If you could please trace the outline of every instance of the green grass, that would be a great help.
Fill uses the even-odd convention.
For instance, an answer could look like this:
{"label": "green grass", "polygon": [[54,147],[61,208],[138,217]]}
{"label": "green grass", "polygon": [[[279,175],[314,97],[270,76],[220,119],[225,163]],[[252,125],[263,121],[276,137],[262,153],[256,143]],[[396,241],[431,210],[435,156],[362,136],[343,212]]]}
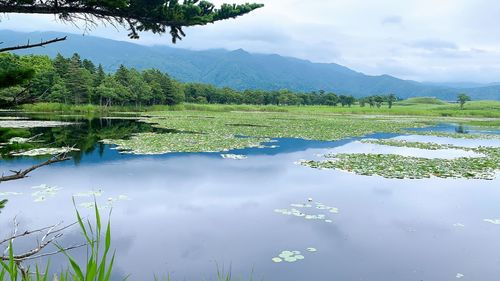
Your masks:
{"label": "green grass", "polygon": [[[69,264],[68,268],[62,271],[55,277],[49,279],[49,272],[51,272],[51,265],[49,261],[44,268],[40,268],[38,264],[35,264],[34,268],[22,266],[15,260],[14,248],[11,242],[9,245],[8,252],[8,259],[4,261],[0,259],[0,281],[48,281],[52,280],[65,281],[109,281],[112,275],[116,256],[111,249],[112,240],[111,231],[111,221],[109,216],[106,224],[102,221],[98,206],[94,202],[94,212],[95,216],[93,222],[89,220],[84,220],[78,211],[75,206],[77,220],[82,236],[86,243],[86,259],[82,262],[78,262],[64,249],[60,245],[55,245],[66,258]],[[215,281],[228,281],[235,280],[231,274],[231,270],[227,271],[221,269],[217,266]],[[161,279],[154,277],[155,281],[160,280],[171,281],[170,275],[165,278]],[[250,276],[249,281],[254,280]],[[129,279],[125,276],[123,280]],[[60,269],[60,266],[55,267]],[[236,279],[240,281],[243,279]]]}
{"label": "green grass", "polygon": [[439,99],[432,97],[413,97],[415,98],[410,98],[399,102],[397,103],[398,105],[407,106],[422,104],[435,105],[443,105],[447,104],[447,103]]}
{"label": "green grass", "polygon": [[130,106],[125,107],[119,106],[107,107],[103,107],[96,105],[69,105],[54,103],[40,103],[29,105],[23,105],[20,109],[31,112],[64,113],[69,113],[89,115],[96,115],[123,112],[143,112],[166,111],[181,111],[183,110],[217,112],[242,111],[283,112],[292,112],[316,114],[352,114],[375,115],[401,115],[458,117],[485,117],[500,118],[500,101],[475,101],[467,102],[463,110],[460,110],[459,105],[454,103],[449,103],[432,98],[420,97],[422,98],[413,98],[395,103],[391,110],[385,104],[380,108],[365,106],[354,105],[350,107],[333,106],[287,106],[265,105],[230,105],[208,104],[191,104],[187,103],[174,106],[169,106],[163,105],[138,107]]}

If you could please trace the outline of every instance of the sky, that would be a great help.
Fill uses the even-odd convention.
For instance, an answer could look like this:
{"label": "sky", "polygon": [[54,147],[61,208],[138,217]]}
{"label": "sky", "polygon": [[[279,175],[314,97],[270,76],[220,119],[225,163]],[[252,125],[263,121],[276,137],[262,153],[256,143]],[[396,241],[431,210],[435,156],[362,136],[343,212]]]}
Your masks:
{"label": "sky", "polygon": [[[500,82],[500,6],[496,0],[293,0],[259,0],[265,7],[239,18],[205,26],[186,28],[187,37],[173,47],[199,50],[221,48],[232,50],[241,48],[254,53],[272,53],[325,63],[337,63],[366,74],[375,75],[389,74],[399,78],[427,82],[470,82],[483,83]],[[54,16],[28,15],[11,15],[2,16],[0,28],[22,31],[62,31],[83,34],[83,30],[70,25],[65,25],[55,20]],[[91,35],[127,41],[127,32],[108,26],[86,32]],[[143,32],[141,38],[133,42],[148,45],[172,45],[169,35],[160,36]],[[224,1],[210,1],[218,5],[223,2],[240,3],[249,2],[245,0]]]}

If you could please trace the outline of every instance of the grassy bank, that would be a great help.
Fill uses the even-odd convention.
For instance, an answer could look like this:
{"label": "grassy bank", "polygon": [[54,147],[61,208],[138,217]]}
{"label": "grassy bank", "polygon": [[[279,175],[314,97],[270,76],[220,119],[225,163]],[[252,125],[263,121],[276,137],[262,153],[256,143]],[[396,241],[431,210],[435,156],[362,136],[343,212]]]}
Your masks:
{"label": "grassy bank", "polygon": [[265,105],[231,105],[209,104],[191,104],[187,103],[173,106],[160,105],[156,106],[144,106],[140,107],[130,106],[120,106],[104,107],[96,105],[71,105],[55,103],[40,103],[28,105],[23,105],[20,109],[30,112],[65,113],[92,115],[96,115],[122,112],[143,112],[166,111],[178,111],[187,110],[217,112],[242,111],[285,112],[328,114],[355,114],[378,115],[430,116],[443,117],[477,117],[500,118],[500,101],[474,101],[466,103],[463,110],[460,109],[458,104],[450,103],[430,98],[416,98],[403,101],[396,102],[392,108],[388,108],[386,104],[380,108],[365,106],[353,105],[352,107],[330,106],[287,106]]}

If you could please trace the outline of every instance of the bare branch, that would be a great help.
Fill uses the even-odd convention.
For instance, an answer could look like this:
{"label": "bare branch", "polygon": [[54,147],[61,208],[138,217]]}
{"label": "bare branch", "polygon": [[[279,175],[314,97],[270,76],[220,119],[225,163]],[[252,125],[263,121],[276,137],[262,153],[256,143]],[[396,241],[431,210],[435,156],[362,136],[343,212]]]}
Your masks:
{"label": "bare branch", "polygon": [[13,46],[13,47],[0,48],[0,52],[5,52],[23,49],[27,49],[37,47],[41,47],[50,44],[66,40],[67,39],[66,35],[65,37],[57,38],[51,40],[45,41],[41,41],[40,43],[32,44],[28,43],[24,45]]}
{"label": "bare branch", "polygon": [[1,176],[0,179],[0,183],[6,181],[16,180],[20,179],[25,178],[29,175],[28,174],[37,169],[51,164],[66,161],[70,159],[71,158],[66,156],[66,152],[55,156],[44,162],[33,166],[27,169],[23,170],[15,171],[10,171],[14,174],[13,175],[5,176]]}

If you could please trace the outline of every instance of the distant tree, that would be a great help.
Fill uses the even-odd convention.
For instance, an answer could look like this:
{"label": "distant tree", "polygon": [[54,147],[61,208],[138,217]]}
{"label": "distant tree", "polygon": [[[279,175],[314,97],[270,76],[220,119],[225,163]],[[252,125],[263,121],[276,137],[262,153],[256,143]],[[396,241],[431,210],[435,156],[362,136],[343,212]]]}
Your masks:
{"label": "distant tree", "polygon": [[369,102],[370,108],[376,107],[375,106],[375,98],[374,96],[370,96],[367,98],[368,104]]}
{"label": "distant tree", "polygon": [[349,108],[350,107],[354,104],[354,102],[357,100],[351,95],[350,95],[346,97],[346,101],[345,101]]}
{"label": "distant tree", "polygon": [[84,59],[82,62],[82,67],[88,70],[90,73],[94,74],[96,71],[97,70],[93,62],[87,59]]}
{"label": "distant tree", "polygon": [[339,97],[339,101],[342,106],[343,107],[347,105],[348,105],[348,97],[345,95],[340,95]]}
{"label": "distant tree", "polygon": [[322,103],[326,105],[333,106],[337,106],[337,105],[339,102],[340,101],[338,96],[335,94],[333,93],[329,93],[323,96],[324,101]]}
{"label": "distant tree", "polygon": [[47,101],[51,102],[55,102],[68,103],[68,99],[70,96],[70,92],[67,88],[65,83],[64,83],[63,79],[58,76],[54,79],[54,83],[51,88],[50,93],[47,98]]}
{"label": "distant tree", "polygon": [[395,95],[391,93],[392,94],[390,94],[386,96],[386,100],[388,104],[388,107],[391,108],[392,108],[394,102],[398,100],[397,99],[396,95]]}
{"label": "distant tree", "polygon": [[373,97],[374,102],[378,109],[379,108],[382,106],[382,105],[384,101],[384,98],[382,96],[378,95],[377,95]]}
{"label": "distant tree", "polygon": [[464,108],[464,106],[467,101],[471,101],[471,100],[470,96],[469,96],[464,93],[462,93],[457,96],[457,101],[458,101],[460,105],[460,109],[463,110]]}

